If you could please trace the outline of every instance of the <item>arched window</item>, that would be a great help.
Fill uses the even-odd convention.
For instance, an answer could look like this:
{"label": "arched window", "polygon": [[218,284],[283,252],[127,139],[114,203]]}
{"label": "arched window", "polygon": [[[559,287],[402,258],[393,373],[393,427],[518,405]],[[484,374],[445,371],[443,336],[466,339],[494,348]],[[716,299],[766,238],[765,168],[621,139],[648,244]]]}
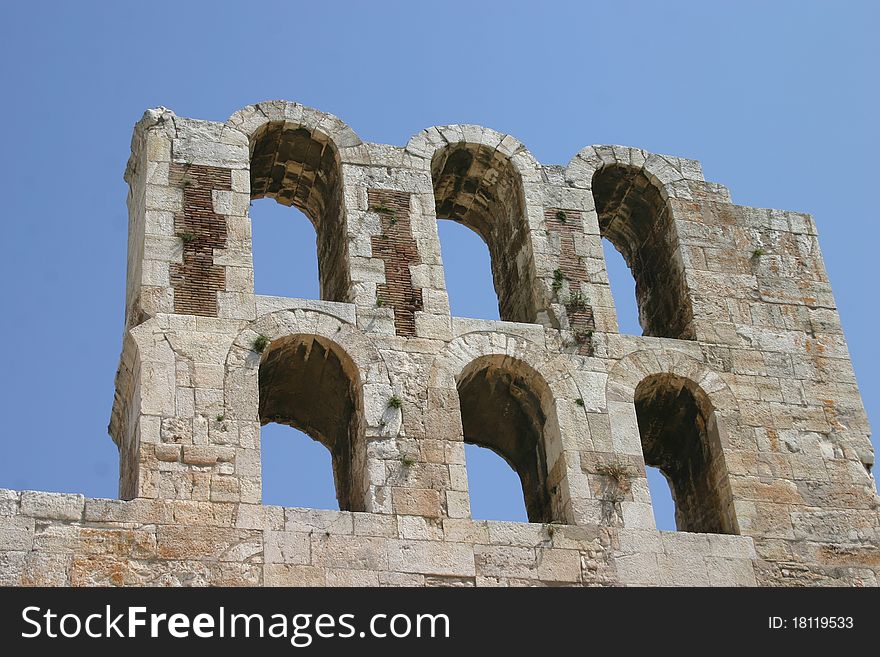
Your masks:
{"label": "arched window", "polygon": [[276,121],[267,123],[257,130],[251,140],[251,198],[255,200],[265,197],[273,198],[280,204],[297,208],[313,223],[317,237],[317,257],[321,299],[347,302],[350,280],[346,254],[347,245],[338,154],[336,149],[326,136],[289,123]]}
{"label": "arched window", "polygon": [[338,509],[339,505],[333,472],[332,455],[324,445],[296,428],[271,421],[260,428],[260,449],[262,469],[262,503],[268,505],[321,509]]}
{"label": "arched window", "polygon": [[283,206],[267,198],[253,200],[249,212],[252,222],[252,238],[254,273],[254,290],[255,294],[319,300],[320,296],[316,240],[316,233],[313,225],[303,213],[294,207]]}
{"label": "arched window", "polygon": [[471,515],[472,519],[528,522],[528,517],[522,492],[522,485],[517,474],[503,457],[491,449],[468,443],[465,447],[465,452]]}
{"label": "arched window", "polygon": [[[525,211],[525,201],[521,177],[508,157],[496,150],[483,145],[456,143],[439,150],[432,159],[432,172],[437,218],[460,222],[477,233],[487,245],[491,259],[492,274],[499,307],[499,315],[502,320],[533,323],[537,316],[535,297],[534,266]],[[455,261],[446,252],[447,268]]]}
{"label": "arched window", "polygon": [[[362,396],[356,368],[349,356],[335,343],[315,335],[292,335],[272,341],[262,354],[259,372],[259,416],[262,424],[275,423],[290,426],[317,441],[329,450],[338,505],[341,510],[364,510],[365,441],[362,420]],[[264,463],[263,475],[275,474],[275,469],[268,471]]]}
{"label": "arched window", "polygon": [[652,466],[646,466],[646,476],[651,499],[656,528],[663,531],[673,531],[677,530],[675,515],[675,503],[669,481],[660,469]]}
{"label": "arched window", "polygon": [[468,365],[459,377],[458,389],[465,442],[492,450],[504,459],[519,476],[527,515],[530,522],[549,522],[560,518],[556,484],[550,480],[547,459],[546,440],[558,436],[549,388],[541,376],[531,368],[518,360],[501,356],[485,356],[477,359]]}
{"label": "arched window", "polygon": [[660,374],[647,377],[637,387],[635,393],[635,406],[645,463],[660,470],[667,480],[674,500],[676,525],[679,531],[732,534],[738,533],[726,468],[724,464],[715,413],[705,393],[690,380],[671,374]]}
{"label": "arched window", "polygon": [[641,327],[645,335],[694,340],[693,316],[682,264],[678,252],[678,243],[670,210],[659,189],[640,168],[614,164],[600,168],[592,178],[592,191],[596,207],[601,235],[609,240],[622,255],[633,275]]}
{"label": "arched window", "polygon": [[621,254],[607,238],[602,238],[602,244],[608,278],[616,312],[619,332],[632,335],[641,335],[642,331],[635,291],[635,281],[628,265]]}
{"label": "arched window", "polygon": [[442,220],[437,223],[442,253],[448,256],[449,266],[445,267],[445,280],[452,316],[494,320],[500,319],[498,312],[498,300],[493,284],[491,269],[491,259],[485,243],[479,235],[465,226],[453,221]]}

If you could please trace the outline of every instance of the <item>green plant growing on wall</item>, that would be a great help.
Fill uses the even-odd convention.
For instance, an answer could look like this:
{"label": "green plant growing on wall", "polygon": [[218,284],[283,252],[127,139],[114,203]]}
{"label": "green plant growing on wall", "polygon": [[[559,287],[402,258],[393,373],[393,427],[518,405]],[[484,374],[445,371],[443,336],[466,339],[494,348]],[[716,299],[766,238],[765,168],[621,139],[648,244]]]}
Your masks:
{"label": "green plant growing on wall", "polygon": [[553,520],[545,525],[548,537],[548,538],[552,539],[558,530],[562,527],[563,523],[556,520]]}
{"label": "green plant growing on wall", "polygon": [[252,345],[252,349],[258,353],[262,353],[269,344],[269,339],[267,336],[260,334],[253,340]]}
{"label": "green plant growing on wall", "polygon": [[195,241],[197,237],[194,233],[188,232],[182,232],[177,234],[177,237],[185,244]]}
{"label": "green plant growing on wall", "polygon": [[562,269],[555,269],[553,273],[553,279],[552,288],[554,292],[558,292],[562,288],[563,282],[567,279],[561,270]]}
{"label": "green plant growing on wall", "polygon": [[388,408],[399,409],[401,408],[403,403],[401,398],[395,394],[390,397],[387,403]]}
{"label": "green plant growing on wall", "polygon": [[567,310],[570,312],[585,309],[588,305],[586,296],[581,291],[575,291],[570,296],[566,305]]}
{"label": "green plant growing on wall", "polygon": [[606,478],[608,484],[606,488],[605,493],[611,501],[621,501],[631,489],[631,475],[629,469],[626,465],[615,462],[610,463],[600,464],[596,469],[596,473]]}
{"label": "green plant growing on wall", "polygon": [[574,340],[579,344],[583,344],[588,342],[592,338],[593,334],[593,330],[589,329],[575,329],[573,332]]}
{"label": "green plant growing on wall", "polygon": [[561,223],[566,223],[567,221],[567,217],[565,212],[561,210],[557,211],[555,216],[557,220]]}
{"label": "green plant growing on wall", "polygon": [[369,209],[374,212],[382,214],[393,214],[394,210],[390,207],[381,203],[371,205]]}

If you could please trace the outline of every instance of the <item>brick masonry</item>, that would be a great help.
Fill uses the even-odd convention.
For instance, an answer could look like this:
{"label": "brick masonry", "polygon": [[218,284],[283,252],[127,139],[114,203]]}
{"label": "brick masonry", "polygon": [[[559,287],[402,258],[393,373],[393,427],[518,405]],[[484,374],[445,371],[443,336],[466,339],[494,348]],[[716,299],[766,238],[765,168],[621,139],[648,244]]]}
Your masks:
{"label": "brick masonry", "polygon": [[214,264],[214,250],[225,248],[227,238],[227,229],[225,217],[214,212],[213,192],[231,190],[231,170],[219,167],[203,166],[174,163],[170,169],[170,182],[183,188],[183,210],[174,217],[176,233],[183,243],[183,262],[171,265],[170,277],[174,293],[174,309],[175,313],[217,317],[217,292],[225,290],[225,269]]}
{"label": "brick masonry", "polygon": [[396,336],[415,337],[415,312],[423,309],[422,291],[413,287],[410,267],[420,264],[419,253],[412,235],[410,216],[410,193],[390,190],[368,189],[369,209],[380,216],[382,231],[371,239],[373,254],[384,262],[385,282],[377,287],[377,305],[387,305],[394,309],[394,322]]}
{"label": "brick masonry", "polygon": [[[583,257],[577,254],[575,248],[575,235],[582,235],[584,231],[583,219],[579,211],[552,207],[545,209],[544,218],[549,231],[560,236],[559,275],[554,270],[554,287],[557,292],[557,297],[562,296],[567,318],[580,354],[594,355],[593,334],[596,328],[592,307],[583,290],[589,279]],[[567,287],[568,292],[560,295],[564,287]]]}

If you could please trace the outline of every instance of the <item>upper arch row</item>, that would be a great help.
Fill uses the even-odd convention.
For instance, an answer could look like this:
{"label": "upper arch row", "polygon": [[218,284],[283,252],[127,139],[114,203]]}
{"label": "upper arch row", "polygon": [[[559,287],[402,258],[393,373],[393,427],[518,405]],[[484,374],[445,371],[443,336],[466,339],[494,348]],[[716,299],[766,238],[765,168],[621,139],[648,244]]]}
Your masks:
{"label": "upper arch row", "polygon": [[[290,123],[322,136],[333,144],[341,159],[369,164],[369,153],[365,144],[350,126],[334,115],[290,101],[275,100],[250,105],[232,114],[225,124],[244,135],[250,141],[265,124],[282,121]],[[646,174],[665,196],[676,196],[668,190],[679,180],[705,181],[699,162],[677,157],[650,153],[637,148],[615,145],[591,145],[580,149],[564,168],[565,181],[574,187],[590,188],[592,174],[608,164],[624,164],[643,169]],[[428,127],[411,137],[402,150],[429,169],[434,155],[448,145],[463,143],[485,146],[499,152],[510,160],[526,184],[542,182],[541,171],[543,167],[521,141],[509,134],[504,134],[490,128],[467,124]]]}

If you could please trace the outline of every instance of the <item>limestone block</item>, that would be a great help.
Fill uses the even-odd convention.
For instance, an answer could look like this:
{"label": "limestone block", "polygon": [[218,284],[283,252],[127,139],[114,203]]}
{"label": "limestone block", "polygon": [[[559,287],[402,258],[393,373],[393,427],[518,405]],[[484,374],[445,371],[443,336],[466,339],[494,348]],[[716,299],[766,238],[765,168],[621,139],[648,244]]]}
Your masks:
{"label": "limestone block", "polygon": [[657,555],[657,560],[660,573],[660,586],[710,586],[710,581],[704,556],[688,551],[687,545],[683,544],[673,553],[666,553]]}
{"label": "limestone block", "polygon": [[311,560],[311,544],[309,534],[298,532],[274,531],[264,531],[264,563],[310,564]]}
{"label": "limestone block", "polygon": [[50,493],[30,491],[23,491],[21,495],[21,501],[20,514],[43,519],[55,520],[78,521],[82,519],[86,499],[81,495],[58,493]]}
{"label": "limestone block", "polygon": [[328,568],[326,571],[326,585],[333,587],[374,587],[379,586],[379,571],[361,570],[339,569]]}
{"label": "limestone block", "polygon": [[21,584],[22,580],[28,553],[24,551],[0,551],[0,586],[16,586]]}
{"label": "limestone block", "polygon": [[420,337],[442,340],[447,340],[452,337],[449,315],[431,314],[425,312],[415,311],[415,319],[416,335]]}
{"label": "limestone block", "polygon": [[398,533],[397,520],[396,516],[373,514],[375,513],[352,513],[353,525],[354,534],[360,536],[383,537],[397,537]]}
{"label": "limestone block", "polygon": [[495,544],[486,546],[478,545],[474,547],[474,558],[476,565],[476,572],[483,576],[491,576],[518,577],[534,579],[538,578],[537,571],[537,555],[534,547],[519,547]]}
{"label": "limestone block", "polygon": [[264,583],[268,586],[300,587],[307,586],[325,586],[327,583],[324,569],[319,567],[304,565],[274,564],[265,564],[264,569]]}
{"label": "limestone block", "polygon": [[3,550],[14,551],[30,551],[33,547],[34,532],[32,528],[24,527],[8,526],[4,524],[0,524],[0,545],[3,545]]}
{"label": "limestone block", "polygon": [[648,552],[618,555],[614,560],[621,583],[640,586],[660,584],[660,570],[656,554]]}
{"label": "limestone block", "polygon": [[710,586],[756,586],[757,584],[752,561],[745,559],[728,559],[716,557],[706,557],[706,565]]}
{"label": "limestone block", "polygon": [[538,553],[538,576],[542,581],[555,582],[579,582],[581,578],[581,560],[579,552],[572,550],[539,548]]}
{"label": "limestone block", "polygon": [[338,535],[329,535],[325,533],[313,533],[310,538],[313,564],[327,568],[366,570],[388,570],[388,557],[387,546],[391,542],[380,538]]}
{"label": "limestone block", "polygon": [[418,541],[392,540],[387,543],[389,569],[396,571],[434,575],[445,575],[465,577],[475,576],[474,555],[474,548],[468,544],[431,541]]}
{"label": "limestone block", "polygon": [[547,538],[547,534],[544,525],[529,523],[490,521],[488,527],[490,542],[495,545],[507,545],[532,547],[543,544]]}
{"label": "limestone block", "polygon": [[471,514],[469,496],[466,491],[457,491],[451,490],[446,492],[447,514],[451,518],[469,518]]}
{"label": "limestone block", "polygon": [[278,530],[284,529],[285,523],[285,508],[277,506],[270,506],[259,504],[238,504],[236,512],[235,527],[243,529]]}
{"label": "limestone block", "polygon": [[0,489],[0,517],[7,517],[16,515],[18,512],[21,494],[17,491],[6,489]]}
{"label": "limestone block", "polygon": [[392,496],[394,512],[401,515],[416,515],[428,517],[437,517],[441,516],[440,491],[433,489],[424,489],[393,487]]}
{"label": "limestone block", "polygon": [[285,530],[290,531],[308,533],[330,533],[337,535],[354,533],[352,513],[329,510],[287,508],[285,511]]}
{"label": "limestone block", "polygon": [[251,530],[224,528],[185,526],[163,526],[157,529],[158,555],[164,559],[190,559],[238,562],[249,561],[262,561],[263,547],[262,532]]}

